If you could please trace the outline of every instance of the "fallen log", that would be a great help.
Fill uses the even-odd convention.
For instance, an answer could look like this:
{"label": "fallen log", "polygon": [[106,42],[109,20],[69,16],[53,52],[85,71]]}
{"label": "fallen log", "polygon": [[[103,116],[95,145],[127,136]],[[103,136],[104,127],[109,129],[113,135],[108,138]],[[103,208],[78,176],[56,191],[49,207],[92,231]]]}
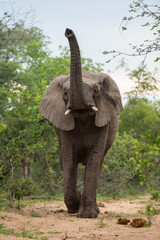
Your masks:
{"label": "fallen log", "polygon": [[53,196],[26,196],[22,198],[25,199],[31,199],[32,200],[36,199],[40,199],[51,200],[49,199],[60,200],[58,199],[57,199]]}

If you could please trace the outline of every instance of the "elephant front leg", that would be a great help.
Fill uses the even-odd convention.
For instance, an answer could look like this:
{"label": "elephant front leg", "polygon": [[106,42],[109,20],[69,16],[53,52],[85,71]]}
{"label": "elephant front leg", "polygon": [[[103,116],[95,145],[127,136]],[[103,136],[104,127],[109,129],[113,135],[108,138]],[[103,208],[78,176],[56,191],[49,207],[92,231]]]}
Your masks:
{"label": "elephant front leg", "polygon": [[77,216],[83,218],[95,218],[98,216],[99,210],[96,200],[96,195],[97,183],[100,172],[100,170],[104,156],[107,139],[108,127],[107,129],[107,125],[104,129],[100,130],[99,136],[97,137],[96,142],[93,148],[87,161],[85,172],[85,176],[83,194],[81,200],[80,208]]}
{"label": "elephant front leg", "polygon": [[63,174],[64,182],[64,201],[67,207],[69,213],[74,213],[78,212],[80,203],[81,196],[80,192],[78,192],[76,188],[77,180],[77,163],[74,158],[74,148],[72,144],[66,143],[65,145],[61,147],[61,151],[60,153],[61,157]]}
{"label": "elephant front leg", "polygon": [[99,210],[98,206],[96,202],[96,196],[97,182],[100,170],[100,165],[101,165],[99,161],[95,160],[95,158],[97,158],[96,154],[93,158],[88,161],[86,168],[85,174],[85,178],[83,194],[81,199],[80,208],[77,216],[81,218],[95,218],[98,216]]}
{"label": "elephant front leg", "polygon": [[76,189],[77,170],[77,166],[74,166],[74,164],[71,164],[67,163],[71,166],[64,167],[63,173],[64,181],[64,201],[67,207],[69,213],[74,213],[78,212],[80,204],[81,194]]}

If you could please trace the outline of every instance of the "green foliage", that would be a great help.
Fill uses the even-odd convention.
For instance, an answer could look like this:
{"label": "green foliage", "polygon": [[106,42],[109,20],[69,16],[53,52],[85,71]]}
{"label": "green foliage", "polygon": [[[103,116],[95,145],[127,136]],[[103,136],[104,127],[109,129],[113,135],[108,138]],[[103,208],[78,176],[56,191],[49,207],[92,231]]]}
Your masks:
{"label": "green foliage", "polygon": [[156,200],[156,201],[160,200],[160,190],[158,191],[159,190],[152,188],[154,189],[150,189],[150,192],[152,196],[151,200]]}
{"label": "green foliage", "polygon": [[139,183],[142,185],[146,185],[149,191],[155,195],[157,195],[160,189],[160,163],[159,158],[160,160],[160,142],[159,140],[160,136],[159,131],[160,133],[160,105],[159,101],[152,102],[144,98],[130,98],[125,107],[120,117],[119,131],[121,135],[125,130],[129,135],[130,133],[136,140],[137,138],[137,143],[134,148],[135,152],[135,156],[138,162],[138,170],[140,178]]}
{"label": "green foliage", "polygon": [[[38,232],[32,233],[24,229],[20,232],[17,233],[12,230],[7,229],[3,224],[0,224],[0,234],[7,235],[15,236],[16,237],[20,237],[32,239],[37,239],[37,236],[40,235],[40,232]],[[40,238],[43,239],[43,238],[44,237]],[[42,232],[41,234],[43,234]]]}
{"label": "green foliage", "polygon": [[53,231],[48,231],[48,234],[59,234],[63,232]]}
{"label": "green foliage", "polygon": [[27,196],[31,194],[32,192],[32,185],[33,183],[31,178],[23,179],[19,179],[17,178],[10,184],[9,189],[10,193],[9,194],[10,205],[12,206],[12,203],[13,205],[15,199],[19,200],[18,201],[18,209],[20,206],[20,200],[25,196]]}
{"label": "green foliage", "polygon": [[6,195],[8,194],[4,194],[3,190],[2,189],[1,187],[0,190],[1,190],[0,193],[1,191],[0,198],[0,212],[4,207],[8,206],[8,204],[6,200],[7,196]]}
{"label": "green foliage", "polygon": [[21,233],[17,233],[13,234],[17,237],[20,237],[32,239],[36,239],[36,236],[35,238],[34,233],[32,233],[24,229],[24,231],[23,229]]}
{"label": "green foliage", "polygon": [[138,140],[138,144],[135,148],[137,152],[136,155],[138,160],[139,168],[139,174],[140,178],[139,183],[142,185],[146,185],[149,191],[154,193],[154,195],[157,195],[159,191],[160,175],[160,164],[159,160],[160,154],[160,140],[159,142],[160,134],[160,101],[150,101],[146,98],[142,98],[145,94],[148,95],[158,90],[159,81],[155,73],[152,73],[147,70],[146,66],[141,66],[137,69],[132,71],[131,70],[129,75],[132,80],[133,78],[135,85],[131,91],[127,93],[128,97],[128,100],[120,117],[119,131],[121,135],[125,131],[132,136]]}
{"label": "green foliage", "polygon": [[119,134],[118,133],[116,139],[108,153],[105,158],[104,161],[100,179],[99,184],[100,191],[105,194],[107,193],[116,192],[123,193],[127,185],[128,185],[133,182],[139,181],[138,168],[137,160],[136,157],[135,152],[136,154],[135,148],[138,144],[137,140],[132,137],[131,134],[128,134],[124,132],[125,133],[121,135]]}
{"label": "green foliage", "polygon": [[0,133],[4,131],[6,128],[7,127],[5,123],[1,122],[0,125]]}
{"label": "green foliage", "polygon": [[[42,194],[55,195],[60,194],[63,190],[63,180],[59,160],[59,153],[58,140],[53,126],[38,113],[38,109],[44,93],[49,83],[56,77],[60,75],[67,75],[70,71],[70,54],[68,48],[60,46],[60,52],[59,56],[53,56],[49,48],[49,39],[43,34],[42,30],[29,24],[24,19],[17,19],[13,14],[5,13],[0,21],[0,32],[1,36],[0,43],[0,107],[1,111],[0,120],[0,144],[1,148],[0,165],[0,188],[2,193],[10,191],[10,200],[13,204],[15,199],[19,202],[22,197],[33,193],[38,195]],[[119,133],[117,134],[117,138],[105,159],[99,184],[99,192],[104,193],[123,193],[129,190],[133,192],[133,189],[140,190],[147,188],[153,193],[153,197],[159,193],[160,179],[160,133],[160,102],[151,102],[144,98],[138,98],[139,94],[147,94],[157,89],[156,75],[150,72],[144,67],[140,66],[137,70],[130,72],[130,77],[134,79],[135,83],[135,87],[128,100],[120,117]],[[102,71],[103,64],[95,63],[90,59],[86,58],[82,58],[82,68],[92,72]],[[81,187],[84,176],[84,167],[80,166],[78,185]]]}
{"label": "green foliage", "polygon": [[[134,51],[134,55],[142,55],[146,58],[148,54],[155,51],[159,51],[159,33],[160,33],[159,29],[160,23],[159,18],[160,6],[152,4],[147,4],[145,0],[137,0],[139,1],[134,1],[132,2],[134,3],[130,4],[130,8],[129,13],[130,11],[131,16],[123,18],[125,28],[126,28],[127,31],[127,26],[129,22],[139,18],[144,22],[141,26],[146,28],[147,27],[151,31],[153,39],[152,37],[151,41],[150,39],[143,40],[145,41],[138,46],[132,46],[132,48]],[[159,58],[156,58],[155,61],[159,61]]]}
{"label": "green foliage", "polygon": [[3,166],[1,166],[0,169],[0,178],[3,178]]}
{"label": "green foliage", "polygon": [[43,240],[47,240],[50,239],[46,236],[43,236],[39,239]]}
{"label": "green foliage", "polygon": [[158,193],[160,189],[160,160],[159,162],[160,154],[160,148],[158,143],[147,142],[153,140],[148,136],[143,135],[136,138],[133,129],[132,127],[132,131],[122,133],[117,135],[116,139],[108,153],[105,158],[99,182],[99,191],[104,194],[113,192],[120,193],[125,193],[128,191],[133,193],[135,187],[137,192],[148,187],[148,191],[155,192],[154,194]]}
{"label": "green foliage", "polygon": [[33,217],[41,217],[38,212],[33,211],[29,214]]}
{"label": "green foliage", "polygon": [[160,214],[160,209],[156,209],[158,208],[151,202],[152,203],[147,204],[145,210],[140,209],[138,212],[139,214],[143,214],[149,217],[151,216]]}
{"label": "green foliage", "polygon": [[130,92],[128,92],[124,93],[128,96],[134,97],[148,95],[156,93],[159,90],[160,82],[158,74],[155,69],[155,72],[150,72],[145,65],[140,65],[134,70],[130,71],[128,75],[130,79],[134,81],[134,86]]}
{"label": "green foliage", "polygon": [[103,228],[108,224],[104,223],[104,218],[102,216],[100,219],[99,217],[96,225],[99,227],[97,228]]}
{"label": "green foliage", "polygon": [[13,235],[13,231],[11,230],[6,229],[3,224],[0,224],[0,234],[9,235]]}
{"label": "green foliage", "polygon": [[[0,187],[5,191],[10,190],[10,198],[14,201],[15,196],[19,201],[22,196],[26,195],[25,191],[28,190],[24,186],[24,182],[32,180],[32,190],[29,194],[33,192],[36,194],[57,194],[57,190],[62,191],[63,180],[59,160],[59,150],[57,137],[53,126],[38,113],[38,109],[48,84],[55,78],[60,75],[68,75],[70,71],[70,54],[68,48],[60,46],[60,52],[59,56],[54,56],[49,49],[50,40],[43,34],[42,30],[32,25],[31,13],[24,14],[23,19],[19,19],[14,11],[10,13],[4,13],[0,22],[0,32],[1,36],[0,43],[0,82],[1,86],[0,91],[0,107],[1,111],[0,120],[0,143],[1,147],[0,168]],[[82,67],[89,71],[100,71],[103,64],[95,63],[90,59],[82,58]]]}
{"label": "green foliage", "polygon": [[148,136],[148,140],[149,139],[153,142],[157,142],[159,137],[160,127],[160,115],[159,102],[152,102],[145,98],[129,98],[128,102],[127,103],[124,107],[124,111],[121,113],[120,118],[119,128],[119,132],[122,133],[125,131],[128,133],[132,130],[134,130],[133,133],[135,137],[142,140]]}

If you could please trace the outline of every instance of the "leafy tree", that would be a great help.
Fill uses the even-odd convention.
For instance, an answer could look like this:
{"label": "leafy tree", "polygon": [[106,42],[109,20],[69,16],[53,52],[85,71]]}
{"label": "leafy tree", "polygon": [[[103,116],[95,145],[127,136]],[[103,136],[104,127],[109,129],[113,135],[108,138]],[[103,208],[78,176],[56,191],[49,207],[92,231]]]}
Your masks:
{"label": "leafy tree", "polygon": [[[0,144],[1,148],[0,163],[0,187],[7,192],[10,188],[10,198],[13,203],[15,197],[19,200],[24,195],[28,194],[32,192],[40,194],[53,194],[62,189],[63,183],[59,161],[59,153],[57,136],[52,125],[38,113],[38,108],[48,84],[56,77],[60,75],[67,75],[70,71],[70,54],[68,48],[60,46],[60,52],[59,56],[54,56],[49,49],[49,39],[43,34],[42,30],[26,22],[25,18],[21,19],[17,19],[11,14],[5,13],[0,22],[0,33],[2,37],[0,40],[0,93],[1,97],[0,102]],[[119,133],[115,142],[105,159],[100,182],[100,192],[115,191],[123,191],[126,187],[134,184],[148,186],[153,190],[158,182],[159,160],[159,144],[160,138],[159,134],[160,118],[160,106],[159,102],[153,103],[145,99],[140,99],[139,94],[151,92],[157,88],[155,75],[151,73],[149,75],[150,80],[146,82],[147,72],[146,68],[141,67],[130,73],[130,77],[134,79],[136,84],[125,107],[120,119]],[[102,71],[103,65],[98,63],[93,63],[92,59],[82,58],[82,67],[89,71]],[[79,182],[81,182],[83,177],[83,171],[81,168]],[[25,191],[29,188],[29,192]]]}
{"label": "leafy tree", "polygon": [[9,187],[9,202],[11,207],[15,206],[14,205],[15,199],[19,200],[18,201],[17,209],[18,208],[20,208],[20,200],[25,196],[27,196],[31,194],[32,192],[33,187],[33,183],[31,179],[30,178],[24,179],[17,179],[19,178],[15,179],[14,183],[12,183]]}
{"label": "leafy tree", "polygon": [[133,134],[136,138],[140,139],[140,138],[145,136],[152,142],[156,142],[159,135],[160,129],[160,117],[159,102],[152,103],[152,102],[145,98],[141,98],[137,99],[133,98],[130,98],[127,103],[124,107],[124,111],[122,113],[120,117],[119,132],[122,133],[125,131],[128,133],[133,130]]}
{"label": "leafy tree", "polygon": [[105,158],[99,182],[99,192],[104,194],[113,193],[118,193],[123,194],[128,192],[134,194],[142,191],[147,190],[155,195],[160,192],[160,140],[159,142],[160,134],[155,143],[146,142],[143,138],[136,139],[132,132],[124,132],[117,135],[116,139],[113,144],[111,148]]}
{"label": "leafy tree", "polygon": [[[6,191],[9,188],[17,192],[21,187],[22,180],[32,179],[35,184],[35,191],[47,193],[54,193],[63,184],[62,179],[58,154],[58,141],[53,126],[38,113],[38,108],[48,84],[56,77],[60,75],[67,75],[70,71],[70,56],[68,48],[60,47],[60,56],[53,56],[49,48],[49,39],[43,34],[42,30],[25,21],[25,17],[22,19],[17,19],[14,12],[10,14],[5,12],[0,22],[0,33],[2,37],[0,40],[0,80],[1,87],[0,92],[1,96],[0,105],[1,112],[0,119],[0,130],[1,134],[0,139],[1,150],[0,163],[0,178],[1,184]],[[92,71],[100,71],[103,65],[99,64],[94,64],[91,59],[82,58],[82,62],[83,68]],[[28,19],[31,13],[27,13]]]}
{"label": "leafy tree", "polygon": [[134,185],[136,181],[136,176],[138,177],[137,182],[139,182],[139,176],[137,176],[138,170],[138,166],[135,151],[135,147],[137,143],[137,140],[128,133],[128,134],[124,132],[120,135],[121,134],[117,134],[116,140],[114,142],[111,148],[105,158],[103,165],[101,176],[99,183],[99,187],[101,192],[105,193],[122,193],[127,192],[127,187],[129,190],[129,184],[130,184]]}
{"label": "leafy tree", "polygon": [[[154,143],[148,143],[144,141],[140,140],[135,149],[137,154],[136,155],[136,159],[137,157],[139,171],[140,179],[140,184],[142,185],[146,185],[148,189],[148,191],[152,193],[153,191],[158,193],[160,191],[160,147],[159,140]],[[157,140],[158,140],[160,136],[158,136]]]}
{"label": "leafy tree", "polygon": [[130,69],[128,75],[129,79],[130,79],[134,81],[134,86],[131,91],[124,93],[129,97],[136,98],[139,96],[147,96],[151,94],[156,94],[159,90],[160,82],[158,74],[156,70],[154,71],[156,72],[151,72],[147,69],[146,65],[141,65],[136,69],[131,71]]}

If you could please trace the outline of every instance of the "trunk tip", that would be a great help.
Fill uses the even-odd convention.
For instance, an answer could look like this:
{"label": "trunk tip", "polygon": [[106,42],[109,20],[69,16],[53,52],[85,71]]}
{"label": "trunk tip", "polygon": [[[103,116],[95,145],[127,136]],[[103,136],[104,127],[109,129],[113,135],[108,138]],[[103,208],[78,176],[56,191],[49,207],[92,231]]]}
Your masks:
{"label": "trunk tip", "polygon": [[74,34],[72,30],[68,28],[66,28],[65,35],[68,39],[70,37],[74,35],[72,34]]}

